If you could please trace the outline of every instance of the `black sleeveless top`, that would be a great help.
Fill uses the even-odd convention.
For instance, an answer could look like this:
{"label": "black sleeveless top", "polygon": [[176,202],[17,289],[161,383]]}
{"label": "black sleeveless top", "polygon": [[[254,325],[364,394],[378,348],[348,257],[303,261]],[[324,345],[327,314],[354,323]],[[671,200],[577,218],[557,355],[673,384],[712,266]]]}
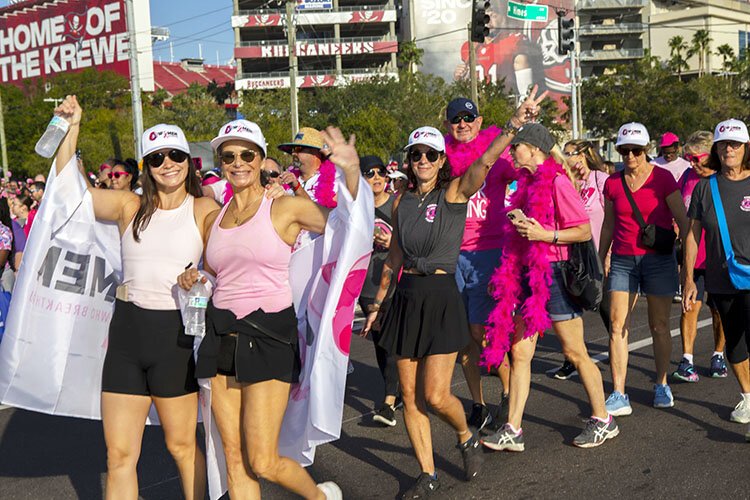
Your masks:
{"label": "black sleeveless top", "polygon": [[450,203],[445,200],[445,188],[428,193],[423,202],[415,192],[407,192],[402,196],[398,209],[398,219],[399,239],[404,258],[403,269],[413,269],[425,274],[431,274],[440,269],[450,274],[455,273],[465,226],[467,203]]}

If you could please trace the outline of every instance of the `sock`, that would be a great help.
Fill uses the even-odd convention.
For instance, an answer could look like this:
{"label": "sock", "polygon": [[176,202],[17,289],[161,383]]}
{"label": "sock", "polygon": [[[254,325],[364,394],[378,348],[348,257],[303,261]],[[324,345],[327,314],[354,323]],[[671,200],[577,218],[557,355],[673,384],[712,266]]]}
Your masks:
{"label": "sock", "polygon": [[743,393],[741,394],[745,402],[750,402],[750,393]]}
{"label": "sock", "polygon": [[687,360],[690,364],[693,364],[693,354],[689,354],[685,353],[683,355],[683,359]]}
{"label": "sock", "polygon": [[612,418],[612,416],[611,415],[607,415],[609,416],[605,419],[600,418],[595,416],[592,416],[592,418],[603,423],[608,424],[611,422]]}
{"label": "sock", "polygon": [[520,434],[522,429],[521,428],[517,429],[516,429],[509,423],[506,424],[506,425],[513,434],[517,436]]}
{"label": "sock", "polygon": [[715,351],[713,352],[713,356],[718,356],[722,358],[724,357],[723,352]]}

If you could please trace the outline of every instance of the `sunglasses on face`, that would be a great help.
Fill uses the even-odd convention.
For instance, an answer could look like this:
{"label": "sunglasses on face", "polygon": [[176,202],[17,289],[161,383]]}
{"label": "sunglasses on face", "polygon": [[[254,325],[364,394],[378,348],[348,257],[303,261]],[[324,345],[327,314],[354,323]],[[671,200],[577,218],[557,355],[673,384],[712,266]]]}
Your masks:
{"label": "sunglasses on face", "polygon": [[280,173],[275,171],[265,170],[263,170],[264,174],[266,175],[270,178],[278,178],[280,175]]}
{"label": "sunglasses on face", "polygon": [[710,155],[707,153],[701,153],[699,154],[686,154],[682,157],[690,163],[701,163],[699,162]]}
{"label": "sunglasses on face", "polygon": [[108,173],[108,177],[111,179],[118,179],[121,177],[123,177],[129,175],[127,172],[116,171],[118,172],[112,172]]}
{"label": "sunglasses on face", "polygon": [[373,178],[376,174],[380,177],[382,178],[386,176],[386,171],[380,168],[373,168],[364,173],[364,176],[368,179],[369,179]]}
{"label": "sunglasses on face", "polygon": [[572,157],[581,155],[583,152],[583,150],[581,150],[575,149],[577,150],[568,151],[564,152],[564,155],[569,158]]}
{"label": "sunglasses on face", "polygon": [[166,154],[159,152],[147,155],[144,159],[144,163],[153,168],[158,168],[162,166],[166,157],[167,157],[172,161],[176,163],[182,163],[187,159],[188,155],[184,152],[174,149],[172,149]]}
{"label": "sunglasses on face", "polygon": [[465,122],[466,123],[471,123],[475,121],[476,117],[471,115],[458,115],[460,116],[456,116],[450,120],[451,123],[455,125],[461,123],[461,121]]}
{"label": "sunglasses on face", "polygon": [[410,160],[415,163],[420,161],[424,155],[429,162],[434,162],[438,160],[440,154],[437,150],[430,149],[429,151],[423,152],[416,150],[411,150],[409,154]]}
{"label": "sunglasses on face", "polygon": [[317,154],[318,150],[314,148],[303,146],[296,146],[291,149],[292,153],[300,153]]}
{"label": "sunglasses on face", "polygon": [[618,153],[622,155],[623,157],[627,157],[631,154],[631,152],[634,157],[638,157],[642,155],[645,151],[643,148],[618,148]]}
{"label": "sunglasses on face", "polygon": [[251,150],[245,150],[238,155],[234,153],[230,152],[223,152],[220,157],[223,164],[228,165],[234,164],[238,156],[243,162],[248,163],[253,162],[257,155],[255,151]]}
{"label": "sunglasses on face", "polygon": [[731,149],[736,150],[740,149],[744,144],[744,143],[737,141],[722,141],[718,143],[718,147],[722,147],[725,149],[731,147]]}

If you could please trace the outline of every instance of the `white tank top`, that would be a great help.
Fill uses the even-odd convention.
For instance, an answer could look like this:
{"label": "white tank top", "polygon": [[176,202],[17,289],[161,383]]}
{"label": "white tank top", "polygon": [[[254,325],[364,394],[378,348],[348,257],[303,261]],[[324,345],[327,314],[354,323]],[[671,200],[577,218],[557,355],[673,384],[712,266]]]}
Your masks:
{"label": "white tank top", "polygon": [[182,273],[187,265],[197,266],[202,256],[203,242],[194,218],[194,196],[188,195],[178,208],[170,210],[156,209],[147,226],[140,234],[140,241],[136,243],[132,231],[133,221],[131,221],[122,237],[121,244],[123,271],[123,285],[127,287],[127,300],[144,309],[159,310],[179,310],[177,276]]}

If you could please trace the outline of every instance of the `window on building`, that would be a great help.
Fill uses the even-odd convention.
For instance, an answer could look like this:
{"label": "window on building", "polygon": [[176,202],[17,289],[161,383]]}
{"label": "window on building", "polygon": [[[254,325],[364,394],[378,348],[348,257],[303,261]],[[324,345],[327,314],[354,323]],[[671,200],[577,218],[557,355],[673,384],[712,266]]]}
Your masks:
{"label": "window on building", "polygon": [[748,47],[748,42],[750,42],[750,37],[748,37],[749,32],[745,31],[739,31],[739,42],[738,46],[739,50],[739,59],[745,59]]}

